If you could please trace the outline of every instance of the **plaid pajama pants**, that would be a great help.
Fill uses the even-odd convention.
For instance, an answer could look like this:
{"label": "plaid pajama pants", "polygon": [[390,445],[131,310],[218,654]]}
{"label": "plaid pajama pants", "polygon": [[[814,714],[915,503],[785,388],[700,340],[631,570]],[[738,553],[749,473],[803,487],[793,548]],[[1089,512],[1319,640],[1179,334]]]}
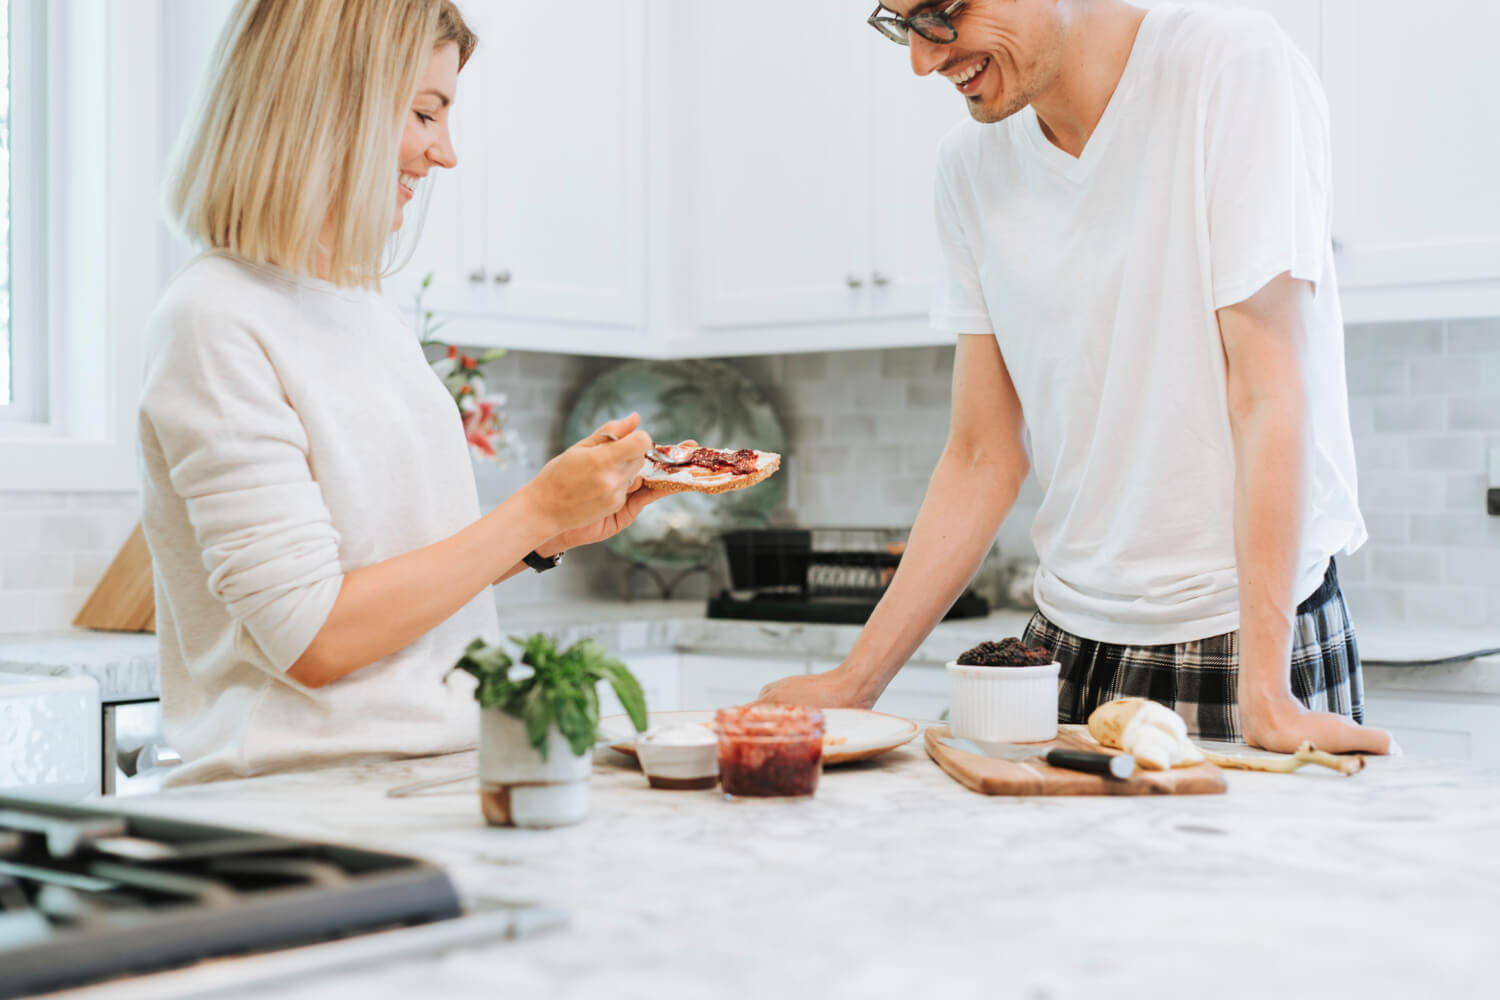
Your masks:
{"label": "plaid pajama pants", "polygon": [[[1238,631],[1190,642],[1150,646],[1126,646],[1087,640],[1064,632],[1039,612],[1033,615],[1022,638],[1026,645],[1050,650],[1061,665],[1058,718],[1061,723],[1084,723],[1094,708],[1118,697],[1137,696],[1154,700],[1174,709],[1186,720],[1190,733],[1197,739],[1242,741],[1236,691],[1239,656]],[[1355,636],[1332,559],[1319,589],[1297,607],[1291,661],[1291,684],[1294,695],[1310,709],[1340,713],[1363,722],[1362,675]]]}

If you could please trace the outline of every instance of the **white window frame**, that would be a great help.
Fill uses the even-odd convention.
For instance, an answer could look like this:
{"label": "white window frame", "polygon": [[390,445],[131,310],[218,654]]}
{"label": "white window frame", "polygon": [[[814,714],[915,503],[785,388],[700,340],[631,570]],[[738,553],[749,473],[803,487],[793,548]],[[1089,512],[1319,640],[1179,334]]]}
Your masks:
{"label": "white window frame", "polygon": [[161,13],[159,0],[51,0],[42,4],[46,61],[44,130],[32,145],[45,160],[44,222],[31,228],[45,242],[42,273],[32,277],[33,301],[26,307],[32,345],[45,345],[46,413],[26,423],[0,422],[0,491],[124,491],[137,489],[136,408],[140,386],[142,330],[161,288],[162,226],[159,220],[161,71]]}
{"label": "white window frame", "polygon": [[16,59],[15,55],[37,51],[44,42],[45,13],[42,0],[10,0],[9,60],[10,92],[10,176],[0,181],[11,186],[8,200],[10,216],[10,403],[0,403],[0,427],[34,421],[45,413],[45,393],[36,393],[37,383],[46,373],[37,354],[40,307],[44,304],[43,270],[37,266],[44,248],[37,202],[45,197],[43,145],[37,134],[46,120],[45,101],[46,87],[42,68]]}

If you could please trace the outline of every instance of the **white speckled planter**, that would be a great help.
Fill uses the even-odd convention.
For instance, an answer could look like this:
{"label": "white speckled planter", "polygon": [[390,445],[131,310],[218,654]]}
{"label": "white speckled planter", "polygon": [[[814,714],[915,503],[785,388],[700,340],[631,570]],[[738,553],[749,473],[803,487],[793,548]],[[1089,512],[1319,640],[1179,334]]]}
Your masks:
{"label": "white speckled planter", "polygon": [[576,824],[588,815],[590,778],[592,773],[592,751],[576,757],[555,724],[548,732],[548,755],[545,761],[527,739],[524,721],[499,711],[481,709],[479,759],[480,799],[486,821],[492,825],[543,828]]}
{"label": "white speckled planter", "polygon": [[0,795],[14,794],[65,801],[79,801],[99,793],[101,786],[101,711],[97,683],[88,677],[47,677],[0,671]]}
{"label": "white speckled planter", "polygon": [[949,661],[947,668],[950,678],[950,728],[955,736],[982,742],[1038,742],[1054,739],[1057,734],[1057,693],[1060,665],[1056,662],[1041,666],[1021,667],[968,666]]}

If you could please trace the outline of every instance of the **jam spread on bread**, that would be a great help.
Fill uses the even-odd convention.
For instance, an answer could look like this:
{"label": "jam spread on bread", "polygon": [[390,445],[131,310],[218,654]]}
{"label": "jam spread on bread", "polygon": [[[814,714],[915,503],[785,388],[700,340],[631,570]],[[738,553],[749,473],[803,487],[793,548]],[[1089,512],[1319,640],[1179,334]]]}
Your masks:
{"label": "jam spread on bread", "polygon": [[707,448],[698,448],[690,453],[685,464],[703,468],[714,472],[727,471],[737,475],[749,475],[755,473],[758,467],[757,453],[750,449],[743,449],[732,452],[728,452]]}

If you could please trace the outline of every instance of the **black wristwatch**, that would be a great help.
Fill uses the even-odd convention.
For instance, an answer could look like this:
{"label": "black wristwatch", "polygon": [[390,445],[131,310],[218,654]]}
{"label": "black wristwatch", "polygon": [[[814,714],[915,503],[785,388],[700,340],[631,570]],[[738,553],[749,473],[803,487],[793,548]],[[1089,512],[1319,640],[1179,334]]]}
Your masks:
{"label": "black wristwatch", "polygon": [[543,557],[533,550],[523,557],[523,562],[530,568],[539,573],[555,568],[565,553],[560,552],[550,557]]}

